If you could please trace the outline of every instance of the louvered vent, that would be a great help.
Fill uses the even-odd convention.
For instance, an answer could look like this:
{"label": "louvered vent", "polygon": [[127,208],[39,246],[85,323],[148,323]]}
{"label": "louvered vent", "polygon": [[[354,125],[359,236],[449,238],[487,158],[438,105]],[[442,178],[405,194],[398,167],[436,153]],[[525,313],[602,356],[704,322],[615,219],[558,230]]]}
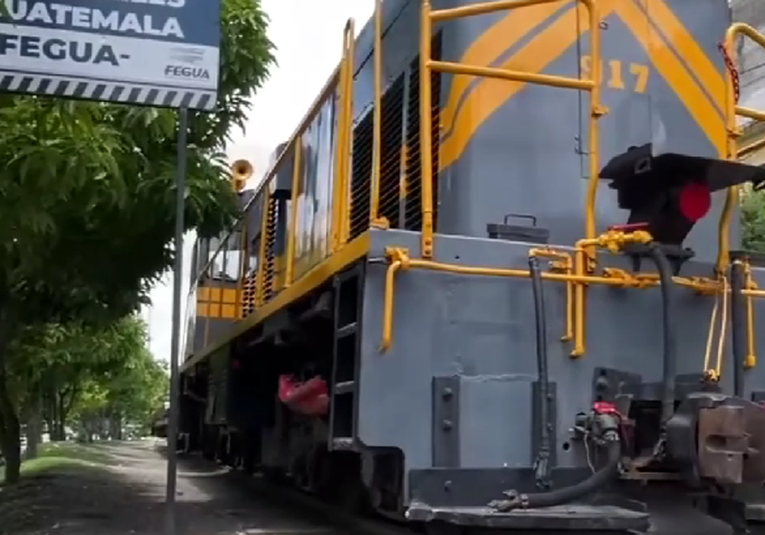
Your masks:
{"label": "louvered vent", "polygon": [[[388,88],[382,98],[380,195],[378,216],[387,218],[391,228],[405,228],[411,230],[421,230],[420,162],[419,141],[419,55],[411,63],[408,70],[400,75]],[[354,129],[353,148],[353,164],[351,182],[350,239],[355,238],[369,228],[373,131],[373,112],[371,108]],[[432,155],[434,170],[434,224],[437,214],[438,184],[437,176],[439,157],[440,73],[432,73],[433,131]],[[439,60],[441,55],[441,33],[435,36],[432,48],[433,59]]]}
{"label": "louvered vent", "polygon": [[[406,200],[404,218],[404,228],[408,230],[420,231],[422,226],[421,201],[422,203],[421,188],[420,124],[419,55],[411,62],[409,74],[408,122],[406,132],[406,177],[405,182]],[[431,112],[432,128],[432,151],[431,155],[433,170],[433,211],[434,229],[437,229],[438,207],[438,183],[440,136],[440,109],[441,77],[440,73],[431,72],[431,96],[432,108]],[[440,32],[434,36],[432,44],[432,60],[440,60],[442,36]]]}
{"label": "louvered vent", "polygon": [[276,260],[275,256],[276,234],[276,230],[278,218],[279,203],[277,199],[273,197],[269,197],[268,202],[268,213],[266,227],[264,237],[266,241],[265,248],[265,256],[263,270],[263,301],[267,302],[272,298],[274,293]]}

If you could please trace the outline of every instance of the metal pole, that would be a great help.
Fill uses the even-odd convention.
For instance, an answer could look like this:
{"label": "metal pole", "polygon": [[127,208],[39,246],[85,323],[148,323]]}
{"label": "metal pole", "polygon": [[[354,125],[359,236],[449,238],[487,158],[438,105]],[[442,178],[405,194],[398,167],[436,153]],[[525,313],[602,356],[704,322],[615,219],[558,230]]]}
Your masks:
{"label": "metal pole", "polygon": [[731,264],[730,276],[731,294],[730,303],[731,309],[731,326],[732,356],[734,364],[733,372],[734,390],[734,395],[741,397],[744,393],[745,360],[747,351],[746,346],[746,298],[740,293],[744,288],[744,264],[738,259]]}
{"label": "metal pole", "polygon": [[173,295],[172,334],[170,364],[170,398],[169,417],[167,433],[167,471],[166,494],[166,535],[175,535],[175,504],[177,480],[177,462],[176,455],[179,420],[179,385],[180,335],[183,252],[183,245],[187,148],[187,108],[181,108],[178,112],[177,164],[176,185],[176,220],[174,242],[175,253],[173,271]]}

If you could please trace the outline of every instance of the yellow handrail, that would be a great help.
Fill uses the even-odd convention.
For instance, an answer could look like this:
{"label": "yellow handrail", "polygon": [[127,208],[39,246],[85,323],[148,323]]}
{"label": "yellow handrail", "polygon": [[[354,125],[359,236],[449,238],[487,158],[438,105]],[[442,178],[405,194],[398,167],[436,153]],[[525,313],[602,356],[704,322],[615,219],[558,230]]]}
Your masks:
{"label": "yellow handrail", "polygon": [[[488,276],[510,278],[531,278],[528,269],[499,268],[457,265],[421,259],[410,258],[406,248],[391,247],[386,249],[386,257],[389,262],[386,273],[386,282],[384,292],[382,338],[380,351],[384,352],[391,347],[395,288],[395,277],[398,271],[404,271],[413,268],[463,275]],[[542,276],[543,280],[579,284],[596,284],[619,288],[630,288],[643,289],[658,286],[658,281],[641,279],[635,276],[607,276],[568,274],[563,273],[543,272]],[[705,292],[710,290],[709,283],[702,281],[697,281],[680,277],[673,277],[673,281],[677,284]]]}
{"label": "yellow handrail", "polygon": [[[752,296],[745,296],[746,300],[746,325],[747,353],[745,359],[745,368],[752,368],[756,366],[756,356],[754,314],[753,300]],[[752,277],[751,266],[747,261],[744,267],[744,289],[750,290],[756,287]]]}
{"label": "yellow handrail", "polygon": [[[651,240],[650,234],[640,231],[629,233],[617,231],[609,231],[593,239],[579,240],[574,251],[580,258],[573,274],[546,272],[542,273],[543,280],[562,282],[579,286],[597,284],[620,288],[632,288],[641,289],[655,287],[659,284],[658,277],[651,274],[629,274],[617,269],[606,270],[603,276],[583,274],[585,247],[599,247],[613,252],[618,250],[627,243],[645,243]],[[384,293],[382,339],[380,351],[385,352],[391,345],[394,306],[395,276],[398,271],[417,268],[463,275],[491,276],[511,278],[530,278],[528,269],[499,268],[457,265],[421,259],[410,258],[408,249],[400,247],[388,247],[385,252],[388,263]],[[575,307],[573,320],[574,326],[574,348],[570,356],[575,358],[584,354],[584,309]],[[675,284],[693,289],[701,294],[719,290],[718,286],[703,278],[676,277],[672,279]]]}
{"label": "yellow handrail", "polygon": [[372,168],[370,178],[371,187],[370,198],[370,226],[384,229],[390,227],[387,218],[379,216],[381,167],[382,111],[382,35],[383,17],[382,8],[384,0],[375,0],[374,23],[373,68],[373,83],[374,87],[373,114]]}
{"label": "yellow handrail", "polygon": [[[599,170],[599,136],[598,119],[607,112],[600,99],[600,71],[593,68],[590,79],[575,78],[532,73],[431,60],[432,25],[437,22],[542,4],[557,2],[562,0],[499,0],[478,3],[451,9],[432,10],[430,0],[422,0],[420,20],[420,133],[422,218],[421,257],[427,259],[433,258],[433,189],[431,93],[430,71],[496,78],[557,87],[590,91],[589,148],[589,166],[590,174],[587,193],[585,235],[589,240],[596,237],[595,208]],[[588,8],[592,60],[594,65],[600,65],[600,22],[595,0],[580,0]],[[589,246],[586,257],[594,261],[595,249]]]}
{"label": "yellow handrail", "polygon": [[[726,68],[725,78],[726,84],[726,127],[727,131],[726,158],[732,160],[738,159],[739,154],[737,148],[737,138],[742,134],[741,129],[736,122],[738,115],[765,122],[765,113],[746,107],[738,106],[733,89],[733,81],[731,69]],[[734,207],[738,204],[739,186],[735,185],[728,188],[726,199],[719,222],[718,233],[718,255],[716,265],[717,272],[722,273],[726,270],[730,262],[729,256],[730,248],[730,224]],[[734,23],[727,30],[724,44],[726,52],[735,66],[737,61],[735,53],[735,40],[740,34],[748,37],[765,49],[765,37],[748,24],[742,23]]]}
{"label": "yellow handrail", "polygon": [[246,281],[246,274],[248,262],[248,256],[249,242],[247,230],[247,226],[242,222],[237,225],[240,230],[240,249],[239,266],[237,278],[237,283],[235,297],[235,317],[240,320],[243,316],[243,303],[242,301],[244,285]]}
{"label": "yellow handrail", "polygon": [[339,109],[337,125],[337,140],[335,148],[334,177],[332,220],[332,237],[331,252],[337,251],[343,243],[346,211],[344,207],[347,202],[345,175],[348,167],[347,163],[350,155],[347,149],[348,139],[352,137],[346,131],[349,127],[349,121],[346,104],[349,100],[349,88],[348,79],[352,80],[350,86],[352,92],[353,66],[354,59],[351,54],[354,33],[354,26],[353,19],[348,19],[344,30],[343,49],[343,58],[341,63],[338,82],[339,96]]}
{"label": "yellow handrail", "polygon": [[342,211],[341,244],[345,244],[348,240],[350,229],[350,179],[353,138],[352,130],[353,126],[353,106],[354,84],[355,52],[355,20],[351,18],[348,22],[345,33],[347,45],[346,50],[346,61],[345,100],[343,104],[344,119],[343,130],[343,163],[341,179],[342,185],[341,207]]}
{"label": "yellow handrail", "polygon": [[293,171],[291,191],[291,210],[290,219],[287,236],[287,252],[285,280],[285,287],[289,286],[293,283],[295,254],[295,245],[298,222],[298,211],[297,207],[299,187],[301,176],[302,141],[300,137],[295,140],[293,162]]}
{"label": "yellow handrail", "polygon": [[265,298],[264,280],[265,276],[265,262],[267,242],[267,230],[270,207],[270,192],[268,188],[263,191],[262,202],[262,206],[259,249],[256,280],[255,301],[256,308],[262,306]]}

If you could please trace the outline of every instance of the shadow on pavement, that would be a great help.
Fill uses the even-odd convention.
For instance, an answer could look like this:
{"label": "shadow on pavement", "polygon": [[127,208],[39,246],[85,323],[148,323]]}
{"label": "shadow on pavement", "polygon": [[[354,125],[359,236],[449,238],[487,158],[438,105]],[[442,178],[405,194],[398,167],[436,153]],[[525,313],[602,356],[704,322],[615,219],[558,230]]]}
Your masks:
{"label": "shadow on pavement", "polygon": [[[164,533],[166,508],[165,503],[166,465],[163,448],[151,442],[126,442],[92,446],[110,457],[110,462],[104,467],[72,467],[29,477],[13,488],[0,488],[0,535],[50,534],[63,535],[160,535]],[[178,461],[178,483],[176,501],[176,517],[177,535],[234,535],[250,533],[267,533],[297,535],[332,531],[304,515],[290,512],[288,505],[279,505],[269,500],[248,480],[201,459],[180,457]]]}

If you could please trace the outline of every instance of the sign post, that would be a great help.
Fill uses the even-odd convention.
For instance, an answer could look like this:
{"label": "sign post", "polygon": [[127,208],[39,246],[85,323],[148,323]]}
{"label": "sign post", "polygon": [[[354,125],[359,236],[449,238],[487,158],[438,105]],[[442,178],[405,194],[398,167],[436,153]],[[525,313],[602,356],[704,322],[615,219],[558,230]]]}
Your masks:
{"label": "sign post", "polygon": [[179,428],[179,405],[180,389],[179,364],[181,349],[180,341],[183,258],[183,241],[184,225],[187,134],[187,108],[181,108],[178,113],[179,130],[177,148],[176,193],[176,219],[174,240],[173,293],[172,331],[170,373],[170,403],[167,433],[166,529],[167,535],[174,535],[176,531],[175,505],[177,476],[177,439]]}
{"label": "sign post", "polygon": [[188,110],[213,110],[217,105],[220,35],[220,0],[0,0],[4,2],[8,13],[0,15],[0,92],[57,97],[178,109],[178,124],[176,190],[176,220],[174,241],[172,343],[170,362],[170,410],[168,426],[168,452],[166,497],[168,534],[175,533],[175,507],[177,471],[176,452],[179,417],[179,375],[182,274]]}

